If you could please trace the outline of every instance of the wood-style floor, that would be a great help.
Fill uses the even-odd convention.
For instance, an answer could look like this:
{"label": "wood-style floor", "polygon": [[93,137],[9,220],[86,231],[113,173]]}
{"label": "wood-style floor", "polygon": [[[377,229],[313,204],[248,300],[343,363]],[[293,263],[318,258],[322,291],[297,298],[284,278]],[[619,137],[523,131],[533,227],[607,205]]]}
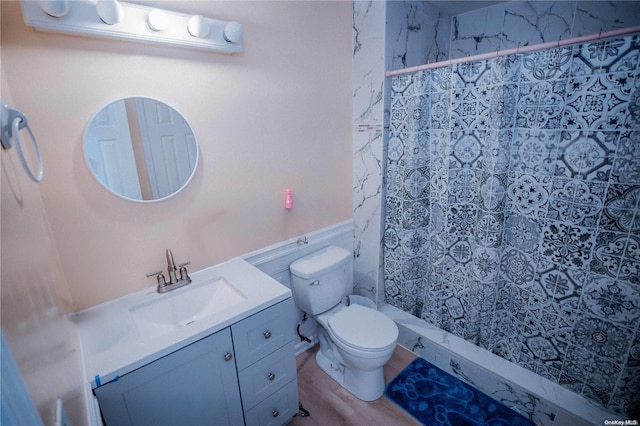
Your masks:
{"label": "wood-style floor", "polygon": [[[359,426],[389,426],[420,425],[413,418],[385,396],[373,402],[365,402],[358,399],[339,385],[318,367],[314,357],[318,348],[317,345],[312,349],[307,351],[297,357],[299,396],[300,401],[311,414],[307,417],[295,416],[289,425],[298,426],[336,426],[340,425]],[[384,367],[385,382],[387,383],[397,375],[416,355],[410,351],[398,345],[391,359]]]}

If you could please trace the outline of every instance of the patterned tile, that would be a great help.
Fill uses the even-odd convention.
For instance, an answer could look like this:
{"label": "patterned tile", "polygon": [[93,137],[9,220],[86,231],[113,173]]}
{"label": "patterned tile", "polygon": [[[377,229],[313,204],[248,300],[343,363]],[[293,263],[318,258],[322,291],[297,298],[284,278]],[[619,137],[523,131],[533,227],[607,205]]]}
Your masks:
{"label": "patterned tile", "polygon": [[416,256],[428,256],[428,233],[426,230],[418,229],[414,229],[409,231],[403,232],[399,235],[399,243],[403,250],[405,256],[415,257]]}
{"label": "patterned tile", "polygon": [[585,314],[580,314],[577,318],[573,332],[574,338],[573,343],[577,346],[592,353],[618,363],[624,362],[628,353],[633,335],[632,330],[597,317]]}
{"label": "patterned tile", "polygon": [[530,253],[538,248],[541,236],[541,225],[534,219],[524,215],[511,214],[506,220],[504,231],[504,241],[508,244]]}
{"label": "patterned tile", "polygon": [[[574,379],[580,381],[582,385],[586,382],[591,383],[595,388],[608,390],[611,393],[616,382],[610,378],[619,376],[619,369],[614,363],[596,355],[580,347],[576,347],[569,350],[565,359],[565,364],[563,370],[563,374]],[[579,393],[583,393],[582,388]]]}
{"label": "patterned tile", "polygon": [[456,164],[451,164],[451,167],[455,167],[459,168],[467,166],[468,167],[473,167],[475,162],[480,157],[482,150],[482,141],[475,132],[462,132],[458,131],[452,133],[452,141],[453,145],[452,150],[452,157],[456,160]]}
{"label": "patterned tile", "polygon": [[530,292],[515,285],[509,281],[502,280],[498,282],[495,309],[501,311],[511,312],[518,321],[524,321],[527,307],[529,300]]}
{"label": "patterned tile", "polygon": [[578,76],[585,76],[598,73],[603,74],[634,71],[640,63],[640,53],[637,37],[626,37],[622,38],[613,38],[587,43],[577,46],[574,50],[574,57],[572,63],[572,74]]}
{"label": "patterned tile", "polygon": [[548,208],[549,194],[553,180],[549,177],[526,174],[512,174],[510,177],[510,183],[507,190],[508,200],[508,206],[516,212],[520,214],[541,218],[546,216]]}
{"label": "patterned tile", "polygon": [[475,201],[484,211],[499,212],[504,211],[507,197],[507,184],[508,180],[506,174],[496,174],[485,172],[479,172],[477,175],[480,180],[479,187]]}
{"label": "patterned tile", "polygon": [[640,185],[619,185],[611,184],[605,201],[604,212],[601,222],[601,227],[622,232],[632,232],[636,233],[640,232]]}
{"label": "patterned tile", "polygon": [[616,390],[611,397],[611,401],[608,406],[613,410],[624,413],[628,413],[629,418],[635,419],[640,417],[640,404],[638,406],[637,395],[640,395],[640,368],[636,367],[628,367],[623,368],[619,376],[619,381]]}
{"label": "patterned tile", "polygon": [[487,129],[488,125],[490,102],[490,88],[484,86],[479,88],[474,87],[452,90],[451,117],[451,130],[481,129]]}
{"label": "patterned tile", "polygon": [[636,284],[640,284],[640,236],[621,233],[609,232],[601,232],[597,236],[590,265],[591,272],[619,279],[627,280]]}
{"label": "patterned tile", "polygon": [[430,183],[428,167],[423,167],[419,168],[408,168],[404,170],[403,183],[402,187],[403,189],[402,196],[407,199],[422,199],[429,196]]}
{"label": "patterned tile", "polygon": [[424,94],[403,98],[398,96],[391,106],[391,130],[397,132],[414,132],[428,128],[430,121],[429,107],[430,105],[428,94]]}
{"label": "patterned tile", "polygon": [[512,248],[506,248],[503,252],[501,258],[500,270],[503,276],[516,285],[521,288],[527,289],[531,287],[535,273],[535,263],[528,253]]}
{"label": "patterned tile", "polygon": [[428,202],[425,200],[407,200],[402,202],[402,209],[401,224],[403,229],[415,231],[424,230],[429,224],[430,215]]}
{"label": "patterned tile", "polygon": [[452,87],[457,88],[471,87],[475,86],[491,84],[496,84],[489,78],[491,67],[491,65],[485,61],[479,61],[477,62],[466,62],[454,65],[453,64],[452,77]]}
{"label": "patterned tile", "polygon": [[423,93],[430,90],[431,73],[419,72],[412,74],[407,74],[395,76],[391,79],[391,88],[395,93],[410,97]]}
{"label": "patterned tile", "polygon": [[560,142],[561,132],[554,130],[522,129],[516,129],[511,150],[511,170],[522,173],[541,175],[553,176],[555,172],[558,147]]}
{"label": "patterned tile", "polygon": [[607,184],[599,182],[591,182],[575,179],[559,178],[555,178],[553,187],[550,197],[548,218],[581,226],[594,227],[597,225],[603,205],[603,199]]}
{"label": "patterned tile", "polygon": [[396,196],[402,192],[403,176],[403,168],[392,164],[388,164],[387,167],[385,179],[385,188],[388,195]]}
{"label": "patterned tile", "polygon": [[528,53],[522,55],[521,76],[521,81],[526,82],[535,82],[562,79],[567,77],[569,73],[572,56],[572,49],[570,46]]}
{"label": "patterned tile", "polygon": [[572,131],[562,131],[561,136],[561,144],[556,169],[556,175],[588,180],[608,181],[610,174],[620,134],[619,132],[594,132]]}
{"label": "patterned tile", "polygon": [[488,127],[491,129],[503,129],[512,127],[516,118],[517,101],[519,89],[517,85],[513,84],[502,84],[497,86],[493,86],[490,94]]}
{"label": "patterned tile", "polygon": [[629,97],[628,110],[628,115],[625,121],[625,126],[627,129],[640,130],[640,78],[636,76],[634,87]]}
{"label": "patterned tile", "polygon": [[483,282],[489,282],[491,283],[498,278],[500,262],[500,254],[498,250],[493,248],[478,247],[473,249],[473,261],[472,265],[474,274],[477,279]]}
{"label": "patterned tile", "polygon": [[[573,270],[547,263],[544,268],[539,266],[536,278],[536,282],[538,292],[541,296],[541,300],[549,299],[558,301],[568,298],[579,298],[582,288],[585,274],[578,271]],[[570,312],[564,312],[562,314],[571,316],[576,309],[575,308]]]}
{"label": "patterned tile", "polygon": [[601,74],[583,77],[574,77],[567,82],[565,109],[563,119],[563,128],[573,129],[610,130],[624,129],[629,104],[628,103],[634,80],[634,73],[616,73],[614,74]]}
{"label": "patterned tile", "polygon": [[517,55],[508,55],[491,59],[488,61],[490,70],[489,76],[489,81],[485,84],[491,84],[512,82],[516,82],[519,80],[521,69],[521,57]]}
{"label": "patterned tile", "polygon": [[522,339],[524,327],[523,323],[517,320],[510,312],[502,310],[496,310],[491,326],[492,331],[487,349],[495,354],[513,362],[517,362],[517,359],[521,351]]}
{"label": "patterned tile", "polygon": [[463,169],[451,169],[449,172],[449,179],[448,183],[449,187],[448,194],[448,203],[469,203],[474,201],[480,184],[476,171],[470,168],[465,168]]}
{"label": "patterned tile", "polygon": [[640,131],[628,131],[622,133],[619,140],[618,147],[611,173],[611,178],[614,182],[621,183],[631,183],[640,184]]}
{"label": "patterned tile", "polygon": [[430,102],[431,122],[430,129],[434,130],[437,129],[450,129],[451,123],[450,119],[451,95],[451,91],[446,91],[444,92],[434,92],[430,94]]}
{"label": "patterned tile", "polygon": [[503,222],[504,222],[503,214],[498,214],[495,213],[491,214],[479,214],[475,226],[475,230],[474,234],[476,243],[483,247],[497,247],[501,245],[502,241]]}
{"label": "patterned tile", "polygon": [[595,245],[595,236],[593,231],[588,228],[570,226],[561,222],[549,221],[543,230],[543,240],[540,249],[541,255],[555,264],[564,266],[571,269],[587,269],[591,257],[591,253]]}
{"label": "patterned tile", "polygon": [[596,275],[592,275],[584,288],[582,299],[580,305],[581,310],[615,323],[630,327],[634,327],[638,326],[640,319],[640,286],[621,280]]}
{"label": "patterned tile", "polygon": [[452,89],[452,67],[442,67],[434,69],[430,72],[431,76],[431,90],[434,92],[443,92]]}
{"label": "patterned tile", "polygon": [[636,368],[640,368],[640,326],[636,331],[634,340],[632,341],[631,346],[627,360],[626,365],[627,367]]}
{"label": "patterned tile", "polygon": [[509,159],[510,148],[513,137],[513,131],[509,129],[502,129],[500,130],[487,130],[485,131],[479,130],[475,132],[482,143],[483,148],[479,158],[476,163],[476,166],[484,170],[499,174],[508,172],[510,157]]}
{"label": "patterned tile", "polygon": [[468,231],[463,229],[464,230],[459,231],[459,236],[462,238],[456,238],[448,247],[448,256],[455,261],[458,267],[460,267],[468,263],[472,259],[471,246],[465,234]]}
{"label": "patterned tile", "polygon": [[517,111],[516,126],[521,128],[544,129],[560,129],[563,113],[565,106],[565,92],[566,80],[554,80],[550,81],[543,81],[535,83],[521,84],[517,105]]}

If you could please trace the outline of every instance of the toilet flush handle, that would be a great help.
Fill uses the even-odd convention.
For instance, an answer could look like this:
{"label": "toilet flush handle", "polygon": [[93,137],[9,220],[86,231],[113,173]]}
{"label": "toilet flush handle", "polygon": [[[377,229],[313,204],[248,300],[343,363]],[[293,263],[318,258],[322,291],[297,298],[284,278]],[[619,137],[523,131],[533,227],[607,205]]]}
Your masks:
{"label": "toilet flush handle", "polygon": [[312,282],[311,281],[310,286],[315,286],[320,284],[320,281],[318,280],[316,280]]}

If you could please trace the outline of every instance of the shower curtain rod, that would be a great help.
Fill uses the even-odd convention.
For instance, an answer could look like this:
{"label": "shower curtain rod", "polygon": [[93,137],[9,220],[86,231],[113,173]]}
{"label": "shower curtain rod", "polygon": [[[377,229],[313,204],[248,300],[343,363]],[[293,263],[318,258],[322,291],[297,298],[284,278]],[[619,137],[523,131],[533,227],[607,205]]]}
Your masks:
{"label": "shower curtain rod", "polygon": [[424,70],[437,68],[462,63],[482,60],[514,54],[524,53],[565,46],[568,45],[581,43],[634,33],[640,31],[640,25],[626,28],[604,32],[562,40],[531,45],[503,50],[498,50],[494,52],[470,56],[442,61],[390,71],[385,72],[386,77],[390,77],[403,74]]}

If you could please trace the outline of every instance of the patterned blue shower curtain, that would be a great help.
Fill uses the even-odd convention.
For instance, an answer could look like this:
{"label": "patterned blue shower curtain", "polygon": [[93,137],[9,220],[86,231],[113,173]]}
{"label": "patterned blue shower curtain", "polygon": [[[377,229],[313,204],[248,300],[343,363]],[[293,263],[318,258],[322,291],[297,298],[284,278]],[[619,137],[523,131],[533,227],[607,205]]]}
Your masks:
{"label": "patterned blue shower curtain", "polygon": [[628,37],[455,65],[392,78],[391,116],[386,168],[386,203],[384,247],[385,301],[617,411],[629,412],[640,403],[640,38]]}

